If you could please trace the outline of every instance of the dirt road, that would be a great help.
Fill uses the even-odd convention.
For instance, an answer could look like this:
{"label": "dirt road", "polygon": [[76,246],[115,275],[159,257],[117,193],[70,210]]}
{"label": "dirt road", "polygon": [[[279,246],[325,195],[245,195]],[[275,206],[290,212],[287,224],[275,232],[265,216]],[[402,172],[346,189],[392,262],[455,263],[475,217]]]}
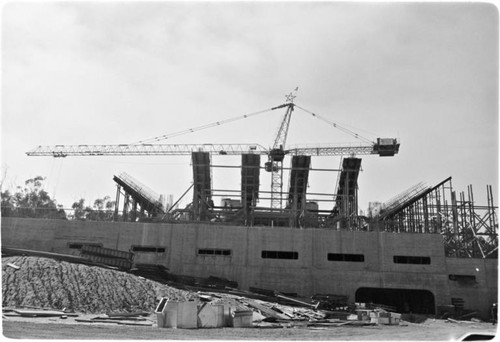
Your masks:
{"label": "dirt road", "polygon": [[435,320],[431,319],[421,324],[404,323],[399,326],[387,326],[383,325],[359,327],[350,326],[322,328],[229,328],[207,329],[169,329],[157,328],[156,324],[149,327],[122,326],[94,323],[78,323],[67,321],[63,324],[59,318],[53,318],[47,323],[38,323],[40,318],[9,318],[3,321],[3,336],[10,338],[23,339],[90,339],[94,340],[109,339],[121,340],[130,339],[206,340],[316,340],[349,341],[403,341],[407,340],[418,341],[445,341],[456,340],[467,332],[480,333],[496,333],[496,327],[489,323],[472,323],[464,324],[448,323],[443,320]]}

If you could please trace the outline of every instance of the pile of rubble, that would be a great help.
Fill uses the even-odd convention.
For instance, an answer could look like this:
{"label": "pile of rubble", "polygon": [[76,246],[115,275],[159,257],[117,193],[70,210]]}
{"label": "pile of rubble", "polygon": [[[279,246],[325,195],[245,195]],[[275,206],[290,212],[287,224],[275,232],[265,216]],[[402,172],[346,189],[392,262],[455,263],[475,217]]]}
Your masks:
{"label": "pile of rubble", "polygon": [[2,308],[47,308],[61,310],[67,310],[85,313],[125,312],[152,311],[160,297],[167,297],[178,300],[187,300],[197,298],[192,292],[178,289],[116,270],[39,257],[27,256],[2,257]]}

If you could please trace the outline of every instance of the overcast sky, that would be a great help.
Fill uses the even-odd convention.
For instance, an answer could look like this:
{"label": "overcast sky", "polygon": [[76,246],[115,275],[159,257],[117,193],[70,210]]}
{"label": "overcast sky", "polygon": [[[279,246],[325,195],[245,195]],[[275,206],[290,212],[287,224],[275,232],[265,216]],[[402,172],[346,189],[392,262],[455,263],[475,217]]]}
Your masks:
{"label": "overcast sky", "polygon": [[[124,171],[161,194],[173,194],[175,200],[190,186],[192,175],[189,157],[69,157],[62,159],[46,157],[29,157],[24,153],[39,145],[104,144],[129,143],[269,108],[283,103],[287,93],[299,86],[295,103],[328,119],[346,126],[367,138],[396,137],[401,141],[400,153],[392,158],[363,156],[359,185],[360,209],[366,209],[369,201],[385,201],[420,182],[432,186],[452,175],[455,191],[466,191],[468,183],[473,185],[476,198],[484,198],[486,185],[491,184],[498,195],[498,9],[491,4],[474,3],[220,2],[94,2],[26,3],[10,2],[2,8],[2,170],[7,172],[4,186],[12,188],[37,175],[45,176],[47,190],[59,203],[69,207],[82,196],[89,203],[106,195],[115,196],[113,175]],[[163,143],[258,143],[266,147],[272,144],[284,110],[276,111],[168,140]],[[353,138],[297,109],[293,114],[287,144],[330,144],[356,142]],[[311,173],[309,192],[334,192],[337,175]],[[214,187],[239,189],[239,171],[214,169]],[[312,167],[338,168],[339,158],[315,157],[312,161]],[[213,159],[214,164],[240,165],[240,158],[219,156]],[[262,190],[268,190],[270,174],[262,172]]]}

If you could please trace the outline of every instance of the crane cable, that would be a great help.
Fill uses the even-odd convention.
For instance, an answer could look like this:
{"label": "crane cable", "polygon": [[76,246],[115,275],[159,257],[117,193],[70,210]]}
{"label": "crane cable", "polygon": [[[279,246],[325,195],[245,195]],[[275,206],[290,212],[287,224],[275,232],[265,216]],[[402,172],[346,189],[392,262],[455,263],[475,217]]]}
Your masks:
{"label": "crane cable", "polygon": [[147,139],[143,140],[133,143],[134,144],[143,144],[147,143],[156,142],[178,136],[186,134],[191,133],[205,129],[221,125],[231,122],[236,121],[267,112],[282,107],[280,106],[275,107],[259,111],[247,114],[240,116],[219,121],[188,129],[167,134]]}
{"label": "crane cable", "polygon": [[345,133],[350,135],[357,139],[358,139],[367,143],[373,144],[373,141],[358,134],[342,126],[323,117],[319,115],[301,107],[296,104],[293,106],[297,107],[310,114],[314,117],[325,122],[334,127],[344,132]]}

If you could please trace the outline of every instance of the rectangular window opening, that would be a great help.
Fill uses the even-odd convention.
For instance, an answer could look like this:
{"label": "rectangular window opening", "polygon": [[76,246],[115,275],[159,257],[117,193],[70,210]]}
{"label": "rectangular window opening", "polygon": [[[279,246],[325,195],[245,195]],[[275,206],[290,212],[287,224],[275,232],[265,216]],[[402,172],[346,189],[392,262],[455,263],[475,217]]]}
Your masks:
{"label": "rectangular window opening", "polygon": [[394,263],[405,264],[419,264],[426,265],[431,264],[431,260],[430,257],[416,256],[394,256],[393,259]]}
{"label": "rectangular window opening", "polygon": [[227,256],[231,256],[231,250],[225,249],[217,249],[209,248],[206,248],[202,249],[198,249],[198,255],[208,255]]}
{"label": "rectangular window opening", "polygon": [[97,247],[101,247],[103,246],[102,243],[95,243],[77,242],[68,242],[68,248],[73,249],[80,249],[84,246],[83,245],[95,246]]}
{"label": "rectangular window opening", "polygon": [[132,246],[132,252],[136,252],[155,253],[164,253],[165,251],[165,247],[151,246]]}
{"label": "rectangular window opening", "polygon": [[298,252],[290,251],[262,251],[261,257],[263,258],[276,259],[286,259],[297,260],[298,258]]}
{"label": "rectangular window opening", "polygon": [[335,253],[328,253],[327,257],[329,262],[330,261],[334,261],[353,262],[364,262],[364,255],[362,254],[355,254]]}
{"label": "rectangular window opening", "polygon": [[476,277],[473,275],[464,275],[450,274],[449,276],[449,280],[461,282],[476,282]]}

